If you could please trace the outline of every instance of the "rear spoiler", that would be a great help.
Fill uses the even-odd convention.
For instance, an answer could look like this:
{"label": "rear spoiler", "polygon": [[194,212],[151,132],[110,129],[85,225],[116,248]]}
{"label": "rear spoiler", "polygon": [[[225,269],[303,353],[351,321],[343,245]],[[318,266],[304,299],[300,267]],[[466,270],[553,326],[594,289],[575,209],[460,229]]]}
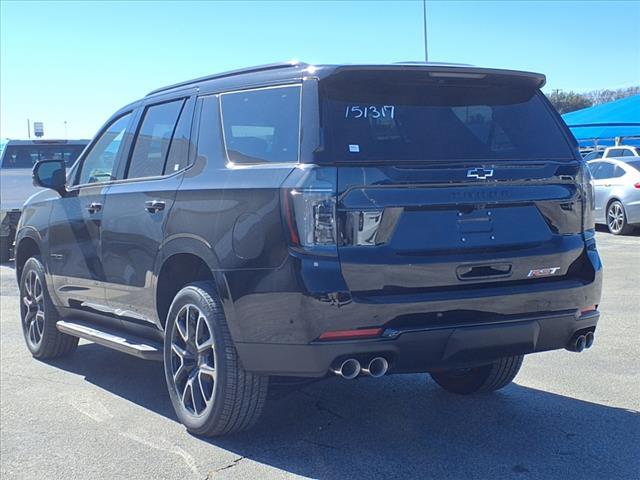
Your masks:
{"label": "rear spoiler", "polygon": [[533,88],[542,88],[546,83],[546,78],[544,74],[532,72],[479,67],[457,64],[402,63],[401,64],[385,65],[355,65],[337,66],[325,75],[320,76],[326,78],[343,72],[354,71],[397,71],[424,72],[431,77],[436,78],[488,78],[493,77],[497,79],[513,79]]}

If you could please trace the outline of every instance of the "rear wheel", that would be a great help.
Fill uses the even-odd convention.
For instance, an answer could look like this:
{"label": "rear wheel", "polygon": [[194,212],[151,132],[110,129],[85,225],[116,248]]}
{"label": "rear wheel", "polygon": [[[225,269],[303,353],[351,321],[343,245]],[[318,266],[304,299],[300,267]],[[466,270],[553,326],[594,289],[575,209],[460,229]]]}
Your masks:
{"label": "rear wheel", "polygon": [[78,344],[78,338],[57,331],[56,323],[60,318],[49,296],[44,273],[44,267],[38,257],[33,257],[28,259],[24,266],[20,283],[20,312],[23,332],[28,349],[34,357],[41,359],[60,357],[71,354],[76,348]]}
{"label": "rear wheel", "polygon": [[269,377],[255,375],[244,370],[240,362],[225,320],[224,314],[214,288],[210,282],[198,282],[189,285],[178,292],[170,308],[165,331],[164,360],[166,381],[173,406],[180,421],[194,434],[209,436],[228,434],[249,428],[258,420],[266,400]]}
{"label": "rear wheel", "polygon": [[631,233],[634,227],[628,225],[625,210],[623,205],[619,200],[614,200],[607,206],[607,225],[610,232],[615,235],[622,235]]}
{"label": "rear wheel", "polygon": [[435,372],[430,374],[434,381],[441,387],[450,392],[460,394],[468,394],[488,392],[498,390],[511,383],[521,368],[524,356],[520,355],[500,359],[490,364],[483,366]]}

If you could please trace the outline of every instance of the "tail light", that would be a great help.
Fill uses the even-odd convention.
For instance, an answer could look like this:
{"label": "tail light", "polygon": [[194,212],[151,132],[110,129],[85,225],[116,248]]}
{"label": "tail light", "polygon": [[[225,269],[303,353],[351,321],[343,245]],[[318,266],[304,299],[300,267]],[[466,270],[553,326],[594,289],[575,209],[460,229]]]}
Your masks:
{"label": "tail light", "polygon": [[634,184],[634,188],[639,189],[640,189],[640,182],[638,182]]}
{"label": "tail light", "polygon": [[307,248],[335,248],[337,236],[336,217],[336,170],[332,168],[314,168],[303,170],[299,169],[293,172],[283,186],[283,194],[282,204],[290,241],[292,245]]}

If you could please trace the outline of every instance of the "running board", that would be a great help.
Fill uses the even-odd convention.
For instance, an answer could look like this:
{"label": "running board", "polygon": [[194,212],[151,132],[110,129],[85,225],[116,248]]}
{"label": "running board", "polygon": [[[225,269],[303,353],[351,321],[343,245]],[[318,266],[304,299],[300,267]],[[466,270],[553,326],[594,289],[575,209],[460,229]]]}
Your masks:
{"label": "running board", "polygon": [[87,323],[78,321],[67,321],[61,320],[56,323],[57,328],[60,332],[81,338],[146,360],[150,360],[163,361],[163,349],[161,344],[152,341],[129,333],[101,326],[91,325]]}

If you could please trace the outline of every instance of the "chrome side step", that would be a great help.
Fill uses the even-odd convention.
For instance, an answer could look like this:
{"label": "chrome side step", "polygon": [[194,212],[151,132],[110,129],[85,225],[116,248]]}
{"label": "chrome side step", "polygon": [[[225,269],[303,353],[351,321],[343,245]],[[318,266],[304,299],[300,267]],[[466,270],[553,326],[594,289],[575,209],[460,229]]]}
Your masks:
{"label": "chrome side step", "polygon": [[81,338],[146,360],[150,360],[163,361],[163,352],[162,345],[153,341],[114,329],[110,329],[102,326],[91,325],[85,322],[60,320],[56,324],[57,328],[60,332]]}

